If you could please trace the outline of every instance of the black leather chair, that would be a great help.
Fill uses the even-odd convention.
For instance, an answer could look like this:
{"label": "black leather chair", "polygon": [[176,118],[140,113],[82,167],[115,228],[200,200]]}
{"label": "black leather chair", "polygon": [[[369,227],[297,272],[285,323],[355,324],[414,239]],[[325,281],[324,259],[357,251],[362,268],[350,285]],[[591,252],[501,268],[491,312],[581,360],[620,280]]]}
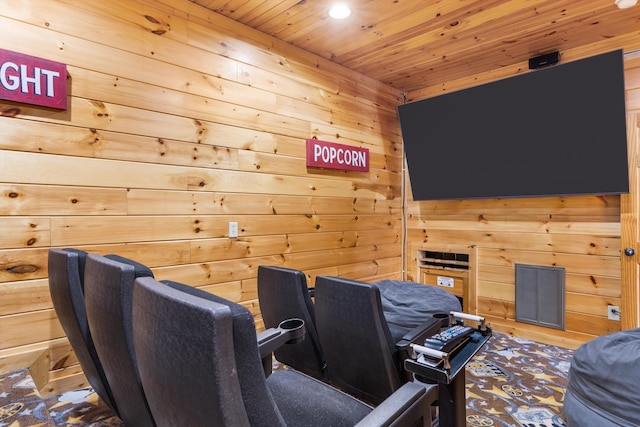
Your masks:
{"label": "black leather chair", "polygon": [[274,355],[278,361],[290,367],[313,377],[320,379],[326,379],[326,364],[315,325],[315,311],[309,288],[308,288],[305,274],[298,270],[274,266],[267,266],[261,265],[258,269],[258,279],[257,284],[260,309],[265,327],[272,328],[277,327],[281,321],[291,318],[299,318],[305,321],[306,333],[305,340],[298,344],[283,346],[275,350]]}
{"label": "black leather chair", "polygon": [[[315,296],[316,326],[327,363],[327,373],[329,381],[349,393],[374,405],[379,404],[408,381],[412,380],[412,375],[404,370],[403,362],[407,354],[402,352],[402,347],[393,338],[384,315],[379,288],[372,284],[338,277],[318,276],[315,283]],[[441,325],[440,319],[433,318],[425,319],[424,325],[416,327],[405,336],[405,342],[418,342],[438,331]]]}
{"label": "black leather chair", "polygon": [[[289,339],[288,332],[269,329],[257,337],[252,314],[244,307],[203,291],[177,283],[158,282],[151,278],[138,278],[136,282],[133,301],[134,339],[139,361],[141,377],[154,415],[160,426],[188,425],[194,427],[216,425],[241,426],[368,426],[431,426],[429,403],[433,397],[433,390],[414,383],[408,383],[375,409],[368,405],[324,383],[295,370],[280,370],[265,378],[261,361],[263,346],[270,347],[271,337]],[[299,326],[303,323],[293,319]]]}
{"label": "black leather chair", "polygon": [[117,414],[117,410],[110,387],[94,345],[87,319],[84,290],[84,276],[87,253],[83,251],[71,248],[63,249],[51,248],[48,255],[49,289],[56,314],[71,345],[81,367],[90,385],[101,399]]}
{"label": "black leather chair", "polygon": [[137,362],[133,344],[132,303],[134,280],[138,277],[153,277],[152,271],[143,265],[116,255],[101,256],[96,254],[88,254],[85,271],[85,293],[88,321],[98,355],[101,361],[117,407],[119,416],[126,425],[138,427],[153,427],[155,424],[140,381]]}

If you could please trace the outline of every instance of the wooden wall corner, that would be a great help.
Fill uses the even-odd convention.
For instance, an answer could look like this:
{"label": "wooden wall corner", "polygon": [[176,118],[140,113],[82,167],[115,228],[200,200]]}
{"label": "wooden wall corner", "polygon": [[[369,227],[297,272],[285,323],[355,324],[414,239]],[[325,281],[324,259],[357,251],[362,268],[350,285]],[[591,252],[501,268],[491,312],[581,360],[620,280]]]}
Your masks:
{"label": "wooden wall corner", "polygon": [[37,389],[39,390],[48,382],[48,378],[50,361],[50,353],[48,349],[41,351],[29,366],[30,373],[35,384]]}
{"label": "wooden wall corner", "polygon": [[0,355],[0,374],[6,373],[20,369],[28,368],[33,379],[38,389],[48,381],[49,361],[49,350],[47,346],[34,349],[23,352]]}

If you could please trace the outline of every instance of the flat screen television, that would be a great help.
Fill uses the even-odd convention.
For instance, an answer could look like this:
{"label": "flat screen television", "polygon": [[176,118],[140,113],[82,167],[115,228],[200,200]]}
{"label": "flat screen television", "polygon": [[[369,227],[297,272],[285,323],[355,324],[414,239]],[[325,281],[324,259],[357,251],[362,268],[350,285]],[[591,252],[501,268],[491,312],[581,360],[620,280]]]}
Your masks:
{"label": "flat screen television", "polygon": [[620,194],[629,192],[623,58],[621,49],[608,53],[532,71],[525,74],[466,89],[400,105],[398,111],[412,191],[414,200],[433,200],[611,194]]}

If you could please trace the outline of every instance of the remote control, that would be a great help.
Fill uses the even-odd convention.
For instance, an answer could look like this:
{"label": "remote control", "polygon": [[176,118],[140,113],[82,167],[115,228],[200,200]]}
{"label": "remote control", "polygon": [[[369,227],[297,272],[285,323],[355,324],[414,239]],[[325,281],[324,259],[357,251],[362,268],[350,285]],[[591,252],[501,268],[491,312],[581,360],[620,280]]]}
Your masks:
{"label": "remote control", "polygon": [[467,340],[474,330],[472,327],[463,325],[454,325],[426,339],[423,346],[443,352],[448,353],[456,348],[461,344]]}

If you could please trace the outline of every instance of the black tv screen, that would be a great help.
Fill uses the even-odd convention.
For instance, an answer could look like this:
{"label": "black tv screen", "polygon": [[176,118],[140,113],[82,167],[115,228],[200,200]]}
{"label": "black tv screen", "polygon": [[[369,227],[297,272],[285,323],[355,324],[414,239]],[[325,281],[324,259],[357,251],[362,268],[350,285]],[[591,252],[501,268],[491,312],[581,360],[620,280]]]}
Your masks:
{"label": "black tv screen", "polygon": [[618,50],[596,56],[529,72],[525,74],[399,106],[398,110],[412,191],[414,200],[467,199],[629,193],[623,59],[622,51]]}

